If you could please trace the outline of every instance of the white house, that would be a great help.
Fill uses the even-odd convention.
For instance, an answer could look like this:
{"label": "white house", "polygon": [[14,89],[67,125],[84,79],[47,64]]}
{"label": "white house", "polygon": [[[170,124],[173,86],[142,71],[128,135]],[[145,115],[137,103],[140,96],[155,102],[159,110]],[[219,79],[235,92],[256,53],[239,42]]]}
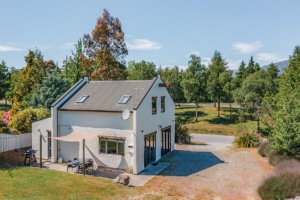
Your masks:
{"label": "white house", "polygon": [[[132,170],[132,172],[136,174],[140,172],[148,165],[158,160],[164,155],[174,149],[175,133],[175,105],[168,92],[159,75],[152,80],[99,81],[89,81],[88,77],[84,77],[63,95],[52,105],[50,118],[32,123],[32,148],[36,150],[40,150],[40,143],[42,147],[42,155],[43,159],[51,159],[51,162],[56,162],[60,157],[65,161],[71,160],[82,157],[84,152],[86,158],[92,158],[97,165],[107,167]],[[85,142],[85,147],[83,150],[83,138]],[[39,141],[42,134],[42,142]]]}

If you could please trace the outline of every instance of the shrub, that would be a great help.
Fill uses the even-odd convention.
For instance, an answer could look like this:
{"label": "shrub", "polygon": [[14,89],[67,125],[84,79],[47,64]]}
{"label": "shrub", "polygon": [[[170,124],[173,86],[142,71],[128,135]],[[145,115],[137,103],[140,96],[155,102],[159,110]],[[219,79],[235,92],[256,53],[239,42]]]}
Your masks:
{"label": "shrub", "polygon": [[186,126],[182,125],[180,118],[179,120],[176,120],[175,127],[175,142],[178,143],[186,144],[190,143],[190,137],[188,128]]}
{"label": "shrub", "polygon": [[263,157],[268,157],[274,152],[271,148],[269,142],[264,142],[259,145],[258,153]]}
{"label": "shrub", "polygon": [[27,108],[27,109],[22,110],[17,113],[13,116],[11,121],[10,126],[12,128],[12,132],[15,132],[19,134],[23,133],[27,133],[31,132],[32,128],[32,122],[36,120],[42,119],[47,117],[50,116],[50,112],[47,109],[43,108],[39,108],[35,109],[31,108]]}
{"label": "shrub", "polygon": [[286,159],[288,159],[288,156],[287,156],[283,154],[281,154],[275,151],[271,151],[273,152],[269,155],[269,163],[274,166],[275,166],[279,163]]}
{"label": "shrub", "polygon": [[256,133],[242,132],[237,134],[236,135],[234,140],[234,144],[238,147],[246,148],[250,148],[257,147],[259,143],[259,137]]}
{"label": "shrub", "polygon": [[273,175],[266,179],[263,184],[259,187],[258,192],[260,196],[263,200],[294,198],[296,196],[300,194],[300,162],[297,161],[293,159],[287,159],[277,164],[275,169]]}

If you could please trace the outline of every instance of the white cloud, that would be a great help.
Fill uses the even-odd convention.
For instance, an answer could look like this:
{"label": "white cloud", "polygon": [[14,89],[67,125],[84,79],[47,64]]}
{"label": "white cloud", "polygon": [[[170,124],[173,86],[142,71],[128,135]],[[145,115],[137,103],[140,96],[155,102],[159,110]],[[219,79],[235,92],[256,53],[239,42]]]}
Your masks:
{"label": "white cloud", "polygon": [[238,50],[240,53],[244,54],[248,54],[254,52],[258,50],[263,46],[261,42],[260,41],[256,41],[256,42],[249,43],[237,42],[233,44],[234,49]]}
{"label": "white cloud", "polygon": [[239,67],[242,61],[243,60],[231,60],[230,59],[226,60],[228,63],[228,69],[233,70],[237,70]]}
{"label": "white cloud", "polygon": [[196,51],[194,51],[190,53],[189,58],[191,54],[192,55],[200,56],[200,52]]}
{"label": "white cloud", "polygon": [[211,64],[211,58],[209,57],[205,57],[201,58],[201,64],[204,64],[207,68],[210,62]]}
{"label": "white cloud", "polygon": [[146,39],[136,39],[131,43],[127,42],[127,46],[129,49],[140,50],[157,50],[162,48],[163,47],[156,42]]}
{"label": "white cloud", "polygon": [[287,58],[284,58],[279,56],[275,54],[269,53],[258,53],[257,56],[257,60],[261,61],[270,62],[278,62],[280,61],[287,60]]}
{"label": "white cloud", "polygon": [[18,48],[17,48],[13,46],[0,45],[0,52],[16,51],[21,51],[24,49]]}
{"label": "white cloud", "polygon": [[75,48],[75,43],[73,42],[69,42],[64,44],[63,43],[62,49],[70,49]]}

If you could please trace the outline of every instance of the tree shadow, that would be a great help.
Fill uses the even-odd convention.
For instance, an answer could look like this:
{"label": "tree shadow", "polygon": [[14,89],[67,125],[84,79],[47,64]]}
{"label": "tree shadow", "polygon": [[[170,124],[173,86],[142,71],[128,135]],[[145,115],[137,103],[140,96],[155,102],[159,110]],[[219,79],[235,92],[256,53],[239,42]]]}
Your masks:
{"label": "tree shadow", "polygon": [[203,120],[209,122],[211,124],[221,124],[223,125],[236,124],[237,121],[236,118],[231,118],[233,119],[228,118],[216,117],[215,118]]}
{"label": "tree shadow", "polygon": [[[176,113],[176,118],[179,119],[180,119],[180,121],[184,124],[191,122],[195,119],[196,115],[196,111],[184,111],[186,112],[182,112]],[[203,117],[207,115],[207,114],[203,112],[198,110],[198,118],[201,117]]]}
{"label": "tree shadow", "polygon": [[159,175],[164,176],[188,176],[199,172],[214,166],[218,164],[224,163],[224,161],[220,159],[214,154],[211,152],[200,152],[181,150],[175,150],[166,156],[168,156],[167,160],[168,159],[171,163],[170,166],[160,173]]}

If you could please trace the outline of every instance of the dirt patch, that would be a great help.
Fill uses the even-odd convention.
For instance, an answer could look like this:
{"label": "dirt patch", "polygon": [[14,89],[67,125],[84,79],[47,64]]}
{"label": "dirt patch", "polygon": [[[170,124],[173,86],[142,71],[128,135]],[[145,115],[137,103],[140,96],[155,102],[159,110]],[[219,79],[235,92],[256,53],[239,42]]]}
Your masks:
{"label": "dirt patch", "polygon": [[20,148],[22,149],[17,149],[12,151],[8,151],[6,152],[0,153],[0,165],[4,166],[17,165],[22,165],[24,164],[24,160],[25,156],[24,154],[28,148]]}

